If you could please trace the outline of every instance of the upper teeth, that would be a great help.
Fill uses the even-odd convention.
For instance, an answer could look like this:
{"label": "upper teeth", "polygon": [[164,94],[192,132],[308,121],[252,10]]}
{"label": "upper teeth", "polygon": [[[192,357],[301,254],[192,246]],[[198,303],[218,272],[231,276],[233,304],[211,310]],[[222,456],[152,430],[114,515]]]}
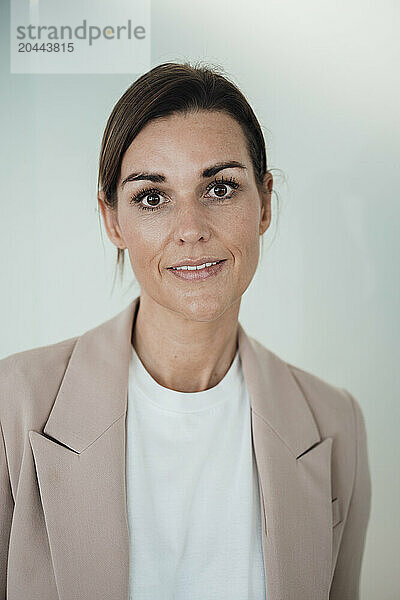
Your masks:
{"label": "upper teeth", "polygon": [[205,263],[201,265],[195,266],[186,266],[186,265],[178,267],[172,267],[173,269],[178,270],[199,270],[210,266],[218,263],[220,261],[215,261],[217,262],[211,262]]}

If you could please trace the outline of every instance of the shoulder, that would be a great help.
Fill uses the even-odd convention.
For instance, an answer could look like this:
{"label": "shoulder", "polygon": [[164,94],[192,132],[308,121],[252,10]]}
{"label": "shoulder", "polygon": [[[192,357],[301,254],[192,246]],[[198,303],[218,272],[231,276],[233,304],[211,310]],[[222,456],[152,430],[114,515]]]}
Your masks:
{"label": "shoulder", "polygon": [[6,419],[12,413],[28,414],[35,411],[35,407],[39,404],[45,405],[55,397],[78,337],[78,336],[45,346],[37,347],[12,354],[0,360],[0,420]]}
{"label": "shoulder", "polygon": [[328,381],[315,373],[287,361],[273,352],[256,339],[251,338],[253,344],[257,351],[261,363],[272,365],[279,369],[280,373],[285,372],[292,378],[307,402],[321,433],[323,437],[331,436],[335,439],[344,437],[351,443],[357,433],[357,429],[364,425],[364,419],[360,404],[354,396],[344,387]]}
{"label": "shoulder", "polygon": [[315,404],[319,401],[321,405],[327,408],[344,411],[352,410],[350,398],[346,389],[338,385],[328,381],[320,376],[308,370],[303,369],[286,361],[286,364],[297,384],[301,389],[306,397],[308,399]]}
{"label": "shoulder", "polygon": [[[357,446],[366,445],[367,431],[363,412],[360,402],[346,388],[333,384],[314,374],[290,363],[286,363],[306,399],[315,419],[322,437],[332,437],[334,444],[333,454],[335,459],[344,463],[354,461],[357,454]],[[360,460],[367,460],[365,453]]]}
{"label": "shoulder", "polygon": [[77,340],[79,336],[75,336],[49,345],[37,347],[12,354],[0,360],[0,381],[2,382],[16,376],[20,376],[33,377],[40,373],[42,376],[46,371],[51,372],[57,365],[61,365],[66,362],[71,354]]}
{"label": "shoulder", "polygon": [[292,374],[312,408],[325,418],[329,418],[331,422],[335,423],[339,420],[348,419],[356,426],[356,421],[363,419],[362,410],[360,404],[354,396],[344,387],[334,384],[311,372],[300,368],[300,367],[286,362],[287,365]]}

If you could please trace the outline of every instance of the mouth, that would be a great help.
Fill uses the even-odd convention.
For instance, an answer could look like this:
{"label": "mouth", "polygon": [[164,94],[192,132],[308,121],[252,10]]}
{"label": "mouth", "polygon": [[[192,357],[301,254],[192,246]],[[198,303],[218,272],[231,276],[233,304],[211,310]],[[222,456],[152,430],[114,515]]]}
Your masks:
{"label": "mouth", "polygon": [[202,265],[194,266],[170,267],[167,270],[177,277],[183,280],[190,281],[202,281],[209,278],[209,277],[213,277],[220,273],[225,267],[226,259],[221,260],[212,263],[203,263]]}

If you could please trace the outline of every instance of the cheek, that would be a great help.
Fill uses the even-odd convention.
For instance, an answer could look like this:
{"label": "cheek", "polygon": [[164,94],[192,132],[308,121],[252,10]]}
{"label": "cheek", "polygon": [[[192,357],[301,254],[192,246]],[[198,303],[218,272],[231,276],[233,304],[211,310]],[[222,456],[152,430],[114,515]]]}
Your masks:
{"label": "cheek", "polygon": [[124,238],[130,257],[132,267],[136,273],[147,269],[152,260],[156,260],[163,245],[163,233],[159,223],[144,219],[139,219],[130,215],[120,220],[121,227],[123,232]]}
{"label": "cheek", "polygon": [[257,261],[259,240],[259,214],[254,207],[252,210],[242,209],[236,212],[229,221],[228,236],[230,242],[233,250],[238,256],[246,261],[250,267],[253,260]]}

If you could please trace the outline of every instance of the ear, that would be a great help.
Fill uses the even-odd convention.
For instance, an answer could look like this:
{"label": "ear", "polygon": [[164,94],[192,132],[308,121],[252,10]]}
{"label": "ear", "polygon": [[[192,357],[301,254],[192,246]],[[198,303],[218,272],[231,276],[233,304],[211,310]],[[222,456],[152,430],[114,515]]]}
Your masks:
{"label": "ear", "polygon": [[273,185],[273,177],[271,173],[267,172],[264,177],[262,188],[260,189],[261,207],[261,214],[260,218],[259,231],[260,235],[263,235],[268,228],[271,222],[271,200]]}
{"label": "ear", "polygon": [[97,197],[98,199],[98,204],[103,217],[104,224],[107,232],[107,234],[110,240],[117,248],[124,249],[127,247],[124,241],[118,221],[117,207],[113,208],[106,204],[104,191],[100,190]]}

